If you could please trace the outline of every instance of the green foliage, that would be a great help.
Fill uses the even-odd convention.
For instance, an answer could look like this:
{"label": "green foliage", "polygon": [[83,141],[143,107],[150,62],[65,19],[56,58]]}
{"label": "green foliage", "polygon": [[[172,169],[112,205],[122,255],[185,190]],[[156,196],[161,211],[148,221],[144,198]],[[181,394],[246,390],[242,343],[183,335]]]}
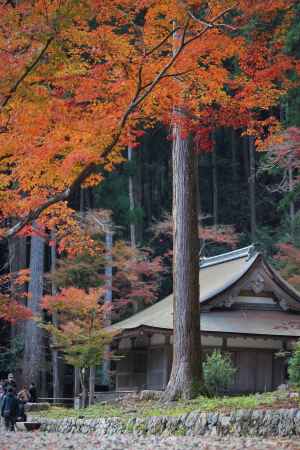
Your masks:
{"label": "green foliage", "polygon": [[300,56],[300,8],[299,4],[295,4],[295,14],[292,26],[290,28],[287,34],[286,43],[286,50],[291,54],[299,58]]}
{"label": "green foliage", "polygon": [[288,365],[288,370],[289,378],[290,382],[298,386],[300,386],[300,342],[299,340],[294,350],[293,354],[289,360]]}
{"label": "green foliage", "polygon": [[127,216],[128,222],[129,223],[137,224],[142,222],[144,215],[144,210],[141,208],[137,207],[132,210],[133,211],[128,210]]}
{"label": "green foliage", "polygon": [[14,372],[18,366],[20,360],[24,349],[24,342],[22,338],[18,336],[12,339],[11,339],[9,347],[0,347],[0,372]]}
{"label": "green foliage", "polygon": [[205,388],[209,395],[217,395],[227,390],[233,382],[236,369],[234,368],[229,355],[223,354],[218,350],[214,350],[212,354],[207,356],[206,360],[203,364],[203,372]]}
{"label": "green foliage", "polygon": [[88,335],[85,330],[83,330],[75,326],[73,330],[65,328],[61,330],[54,326],[49,324],[42,327],[48,330],[55,339],[58,347],[63,353],[67,363],[74,367],[81,369],[86,369],[90,367],[96,367],[100,365],[103,359],[105,348],[112,340],[112,334],[102,329],[92,329]]}
{"label": "green foliage", "polygon": [[67,258],[63,258],[58,261],[58,266],[54,274],[49,276],[58,288],[74,286],[81,289],[95,288],[100,286],[104,283],[100,276],[101,272],[103,273],[105,260],[103,255],[91,255],[86,252],[86,253],[78,255],[74,258],[71,259]]}

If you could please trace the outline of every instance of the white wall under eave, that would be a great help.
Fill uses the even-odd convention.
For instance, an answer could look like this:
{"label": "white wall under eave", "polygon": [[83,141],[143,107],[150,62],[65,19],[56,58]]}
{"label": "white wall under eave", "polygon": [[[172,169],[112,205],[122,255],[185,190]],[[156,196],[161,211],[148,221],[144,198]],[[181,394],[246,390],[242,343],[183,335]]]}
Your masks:
{"label": "white wall under eave", "polygon": [[132,346],[131,339],[129,338],[123,338],[119,341],[119,346],[117,347],[121,350],[122,349],[130,349]]}
{"label": "white wall under eave", "polygon": [[166,340],[165,335],[156,333],[151,336],[151,345],[164,345]]}
{"label": "white wall under eave", "polygon": [[269,349],[280,350],[282,347],[282,341],[280,340],[270,338],[266,339],[258,338],[251,338],[249,337],[245,338],[239,337],[235,337],[237,338],[228,338],[227,341],[227,347],[228,349],[233,348],[250,348],[265,349]]}
{"label": "white wall under eave", "polygon": [[222,345],[223,339],[220,337],[218,337],[210,335],[202,335],[201,338],[201,343],[203,347],[221,347]]}
{"label": "white wall under eave", "polygon": [[[246,348],[269,349],[280,350],[283,344],[283,340],[279,339],[266,338],[268,339],[245,337],[238,337],[234,338],[227,338],[227,345],[228,349],[233,348]],[[221,348],[223,343],[223,338],[221,337],[210,335],[201,335],[201,342],[203,347],[212,347]],[[156,333],[151,337],[151,346],[160,345],[165,345],[165,335]],[[123,350],[132,349],[132,343],[130,338],[122,338],[119,343],[119,349]],[[287,350],[292,349],[297,341],[297,339],[290,341],[292,340],[287,341]],[[142,344],[142,337],[136,340],[136,344]],[[170,336],[170,343],[173,344],[173,336]],[[147,342],[143,342],[145,344]]]}

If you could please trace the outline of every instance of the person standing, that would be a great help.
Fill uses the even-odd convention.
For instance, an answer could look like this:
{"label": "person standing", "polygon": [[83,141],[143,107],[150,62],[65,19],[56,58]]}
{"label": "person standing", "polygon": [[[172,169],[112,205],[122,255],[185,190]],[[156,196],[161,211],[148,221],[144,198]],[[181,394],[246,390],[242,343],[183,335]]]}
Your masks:
{"label": "person standing", "polygon": [[30,394],[26,386],[23,386],[22,390],[18,393],[17,397],[19,404],[18,420],[20,420],[20,419],[24,422],[28,421],[27,420],[27,417],[25,411],[25,404],[29,401],[30,397]]}
{"label": "person standing", "polygon": [[16,383],[14,379],[14,376],[11,372],[10,374],[9,372],[8,377],[4,384],[3,389],[4,387],[4,392],[7,393],[9,388],[12,388],[13,390],[13,392],[16,396],[17,391],[17,387]]}
{"label": "person standing", "polygon": [[[3,398],[4,398],[5,393],[3,385],[3,383],[4,382],[0,381],[0,410],[1,412]],[[0,415],[0,426],[2,423],[2,419]]]}
{"label": "person standing", "polygon": [[19,408],[18,401],[15,395],[12,387],[9,387],[3,399],[2,404],[1,411],[1,415],[4,419],[6,431],[15,431],[15,424],[17,417]]}
{"label": "person standing", "polygon": [[37,390],[35,385],[36,384],[32,382],[30,385],[29,390],[30,398],[30,402],[35,403],[37,403]]}

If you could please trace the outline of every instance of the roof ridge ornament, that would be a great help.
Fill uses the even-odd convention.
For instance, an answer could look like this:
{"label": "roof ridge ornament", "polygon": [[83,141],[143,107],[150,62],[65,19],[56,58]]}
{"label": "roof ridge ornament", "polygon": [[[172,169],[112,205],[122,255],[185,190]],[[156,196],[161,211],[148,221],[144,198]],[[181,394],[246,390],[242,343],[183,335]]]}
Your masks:
{"label": "roof ridge ornament", "polygon": [[199,264],[201,268],[207,267],[218,264],[241,258],[247,258],[247,261],[251,259],[257,252],[254,245],[252,243],[252,245],[235,250],[210,257],[204,257],[200,258],[200,264]]}

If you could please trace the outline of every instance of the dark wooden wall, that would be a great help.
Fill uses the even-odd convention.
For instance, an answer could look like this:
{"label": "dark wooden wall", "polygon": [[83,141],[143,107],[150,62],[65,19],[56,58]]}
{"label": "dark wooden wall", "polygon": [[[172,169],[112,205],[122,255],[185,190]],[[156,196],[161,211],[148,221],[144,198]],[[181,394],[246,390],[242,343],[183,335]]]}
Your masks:
{"label": "dark wooden wall", "polygon": [[[151,347],[148,349],[135,349],[129,350],[117,364],[116,390],[164,389],[167,383],[170,372],[172,354],[172,350],[171,346],[166,345],[164,346]],[[285,361],[281,358],[276,358],[276,352],[272,350],[246,349],[227,349],[237,370],[233,386],[231,387],[230,392],[235,394],[240,393],[262,392],[274,390],[281,384],[285,382]],[[213,349],[206,348],[204,353],[210,353]]]}

